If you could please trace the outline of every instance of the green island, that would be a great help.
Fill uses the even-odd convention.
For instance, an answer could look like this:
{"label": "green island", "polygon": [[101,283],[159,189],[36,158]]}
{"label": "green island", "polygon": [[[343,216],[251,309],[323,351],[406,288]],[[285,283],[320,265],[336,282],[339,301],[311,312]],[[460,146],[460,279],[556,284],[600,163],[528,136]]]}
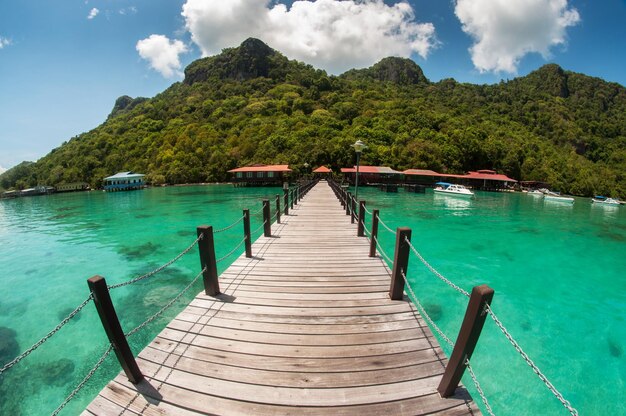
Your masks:
{"label": "green island", "polygon": [[626,90],[622,85],[567,71],[551,63],[525,76],[493,85],[474,85],[447,79],[430,83],[418,65],[407,59],[388,57],[367,69],[351,70],[337,77],[288,58],[252,37],[235,48],[225,49],[221,54],[195,61],[185,69],[185,78],[152,98],[119,97],[106,121],[92,130],[72,138],[36,162],[24,162],[0,175],[0,191],[42,185],[55,186],[77,182],[88,182],[92,188],[101,188],[103,178],[120,171],[146,172],[146,182],[155,185],[227,181],[229,169],[256,163],[291,164],[297,175],[305,162],[312,166],[325,165],[335,169],[353,165],[354,152],[350,145],[359,139],[369,144],[361,164],[390,166],[395,169],[429,169],[446,173],[463,173],[471,170],[492,169],[521,181],[543,181],[559,192],[582,196],[601,194],[626,198]]}

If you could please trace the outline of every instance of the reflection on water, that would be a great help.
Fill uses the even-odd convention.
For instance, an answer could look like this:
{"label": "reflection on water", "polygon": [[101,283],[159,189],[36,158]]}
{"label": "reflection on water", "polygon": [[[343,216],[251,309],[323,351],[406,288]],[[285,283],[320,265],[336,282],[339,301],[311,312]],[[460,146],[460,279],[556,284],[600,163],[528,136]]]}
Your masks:
{"label": "reflection on water", "polygon": [[[472,201],[471,199],[452,196],[442,195],[438,194],[434,194],[434,202],[436,206],[444,207],[451,210],[458,211],[465,211],[469,210],[472,206]],[[465,215],[468,213],[458,212],[453,215]]]}

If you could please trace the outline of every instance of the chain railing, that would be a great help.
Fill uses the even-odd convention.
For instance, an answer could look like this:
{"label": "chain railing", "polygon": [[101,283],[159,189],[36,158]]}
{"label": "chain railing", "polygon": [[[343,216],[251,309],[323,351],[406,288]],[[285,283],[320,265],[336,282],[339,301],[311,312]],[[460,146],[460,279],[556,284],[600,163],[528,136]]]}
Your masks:
{"label": "chain railing", "polygon": [[60,322],[57,326],[29,348],[9,362],[4,365],[0,370],[0,376],[7,370],[11,368],[38,348],[47,341],[53,336],[62,328],[75,316],[93,299],[93,294],[89,293],[91,294],[77,307]]}
{"label": "chain railing", "polygon": [[[415,294],[404,271],[400,271],[405,283],[405,288],[407,288],[413,304],[418,308],[421,316],[425,318],[431,328],[433,328],[442,339],[452,348],[454,348],[454,343],[442,330],[429,315]],[[481,387],[479,382],[470,365],[469,359],[465,360],[466,368],[470,371],[470,375],[485,407],[490,415],[495,416],[485,394]]]}
{"label": "chain railing", "polygon": [[260,230],[266,225],[267,221],[264,221],[262,224],[253,231],[252,230],[251,234],[255,234]]}
{"label": "chain railing", "polygon": [[244,244],[247,238],[248,237],[244,237],[233,249],[223,256],[216,260],[216,264],[221,262],[232,255],[234,253]]}
{"label": "chain railing", "polygon": [[414,246],[409,239],[405,238],[405,241],[409,246],[411,250],[416,256],[433,274],[452,288],[465,296],[469,298],[470,294],[466,291],[457,285],[452,282],[436,270],[433,266],[428,263],[425,259],[417,250]]}
{"label": "chain railing", "polygon": [[55,410],[51,415],[53,416],[57,416],[61,411],[80,391],[84,386],[101,366],[114,348],[112,344],[109,344],[108,348],[95,365],[77,386],[66,398]]}
{"label": "chain railing", "polygon": [[490,416],[495,416],[493,411],[481,386],[471,366],[469,359],[468,358],[465,362],[466,367],[473,381],[477,391],[478,392],[485,407]]}
{"label": "chain railing", "polygon": [[245,217],[243,216],[242,215],[239,219],[230,225],[218,230],[214,230],[214,234],[224,232],[232,228],[238,224],[242,221],[243,221]]}
{"label": "chain railing", "polygon": [[160,316],[168,309],[188,291],[198,280],[206,270],[206,267],[201,270],[191,282],[176,296],[172,299],[158,311],[145,320],[144,322],[125,334],[126,337],[130,337],[142,329]]}
{"label": "chain railing", "polygon": [[111,285],[107,288],[110,290],[115,289],[125,286],[130,285],[155,275],[170,266],[177,261],[186,254],[202,239],[202,234],[195,239],[193,243],[178,255],[168,262],[164,264],[156,269],[143,275],[122,283]]}
{"label": "chain railing", "polygon": [[387,230],[389,232],[394,235],[396,234],[396,231],[395,231],[385,224],[381,218],[380,219],[380,215],[378,218],[379,224],[383,226],[383,228]]}
{"label": "chain railing", "polygon": [[570,413],[572,415],[578,415],[578,411],[572,407],[571,403],[567,400],[563,396],[541,371],[538,367],[512,336],[493,311],[488,304],[486,310],[496,325],[515,349],[520,355],[526,363],[530,366],[533,371],[552,393]]}
{"label": "chain railing", "polygon": [[393,264],[393,262],[386,253],[385,253],[380,244],[377,237],[373,237],[377,247],[377,249],[384,259],[386,259],[389,264]]}

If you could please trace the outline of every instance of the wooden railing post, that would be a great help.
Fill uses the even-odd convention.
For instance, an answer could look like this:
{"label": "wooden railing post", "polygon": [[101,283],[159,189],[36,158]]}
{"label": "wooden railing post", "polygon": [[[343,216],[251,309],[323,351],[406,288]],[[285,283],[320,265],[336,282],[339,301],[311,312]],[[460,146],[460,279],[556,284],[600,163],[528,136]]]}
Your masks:
{"label": "wooden railing post", "polygon": [[361,237],[365,236],[364,230],[364,226],[365,210],[366,201],[360,201],[359,204],[358,224],[357,229],[357,236]]}
{"label": "wooden railing post", "polygon": [[350,192],[346,192],[346,203],[345,207],[346,211],[346,215],[350,215],[350,211],[351,205],[350,201],[351,199],[351,194]]}
{"label": "wooden railing post", "polygon": [[277,224],[280,224],[281,222],[281,214],[280,195],[278,194],[276,194],[275,198],[276,198],[275,202],[276,206],[276,212]]}
{"label": "wooden railing post", "polygon": [[376,257],[376,243],[378,235],[379,210],[372,210],[372,225],[370,243],[370,248],[369,257]]}
{"label": "wooden railing post", "polygon": [[294,190],[291,190],[290,193],[290,204],[292,210],[294,206]]}
{"label": "wooden railing post", "polygon": [[289,190],[287,189],[283,189],[283,193],[284,193],[283,197],[284,207],[284,213],[285,215],[289,215]]}
{"label": "wooden railing post", "polygon": [[392,300],[403,300],[404,280],[402,273],[407,274],[408,261],[409,257],[409,245],[406,241],[411,239],[411,229],[407,227],[398,227],[396,233],[396,241],[393,266],[391,280],[389,295]]}
{"label": "wooden railing post", "polygon": [[89,288],[93,295],[94,303],[106,334],[110,342],[113,346],[117,358],[129,381],[136,384],[143,380],[143,376],[138,366],[122,329],[112,302],[105,279],[101,276],[96,275],[87,280]]}
{"label": "wooden railing post", "polygon": [[351,207],[351,223],[355,223],[356,217],[356,199],[354,195],[351,195],[351,199],[350,203]]}
{"label": "wooden railing post", "polygon": [[201,266],[202,269],[206,269],[203,273],[203,281],[206,295],[213,296],[220,294],[218,278],[214,243],[213,226],[199,226],[197,229],[197,235],[202,237],[198,243]]}
{"label": "wooden railing post", "polygon": [[296,186],[293,191],[293,196],[294,204],[297,205],[298,203],[298,196],[299,186]]}
{"label": "wooden railing post", "polygon": [[252,258],[251,241],[250,218],[250,214],[249,209],[244,209],[243,212],[244,218],[243,222],[245,243],[244,241],[246,257],[248,258]]}
{"label": "wooden railing post", "polygon": [[271,213],[269,200],[263,200],[263,206],[264,236],[266,237],[270,237],[271,235]]}
{"label": "wooden railing post", "polygon": [[487,315],[486,306],[491,304],[492,299],[494,295],[494,290],[486,285],[473,287],[464,319],[462,324],[453,350],[443,376],[437,390],[443,398],[453,395],[461,379],[466,367],[466,360],[470,359],[477,343]]}

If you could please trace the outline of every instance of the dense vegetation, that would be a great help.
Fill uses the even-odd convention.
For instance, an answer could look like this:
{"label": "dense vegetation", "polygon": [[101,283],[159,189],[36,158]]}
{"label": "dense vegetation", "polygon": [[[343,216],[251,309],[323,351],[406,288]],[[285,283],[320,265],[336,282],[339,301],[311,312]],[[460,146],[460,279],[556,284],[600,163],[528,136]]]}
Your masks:
{"label": "dense vegetation", "polygon": [[221,55],[197,60],[186,68],[184,81],[175,84],[152,99],[120,97],[105,123],[92,130],[71,139],[35,163],[24,163],[0,176],[0,187],[6,189],[41,184],[51,185],[84,180],[99,188],[102,178],[119,171],[131,170],[148,174],[148,180],[154,184],[226,181],[228,169],[254,163],[287,163],[297,170],[306,162],[313,167],[325,164],[335,169],[355,164],[351,144],[360,139],[369,145],[362,158],[362,164],[387,165],[397,169],[424,168],[455,174],[478,169],[494,169],[521,180],[547,181],[555,190],[580,195],[603,194],[626,197],[626,89],[621,85],[566,71],[551,63],[526,76],[496,85],[461,84],[449,78],[432,84],[413,61],[389,57],[368,69],[350,71],[337,77],[287,58],[257,40],[251,38],[237,48],[225,49]]}

